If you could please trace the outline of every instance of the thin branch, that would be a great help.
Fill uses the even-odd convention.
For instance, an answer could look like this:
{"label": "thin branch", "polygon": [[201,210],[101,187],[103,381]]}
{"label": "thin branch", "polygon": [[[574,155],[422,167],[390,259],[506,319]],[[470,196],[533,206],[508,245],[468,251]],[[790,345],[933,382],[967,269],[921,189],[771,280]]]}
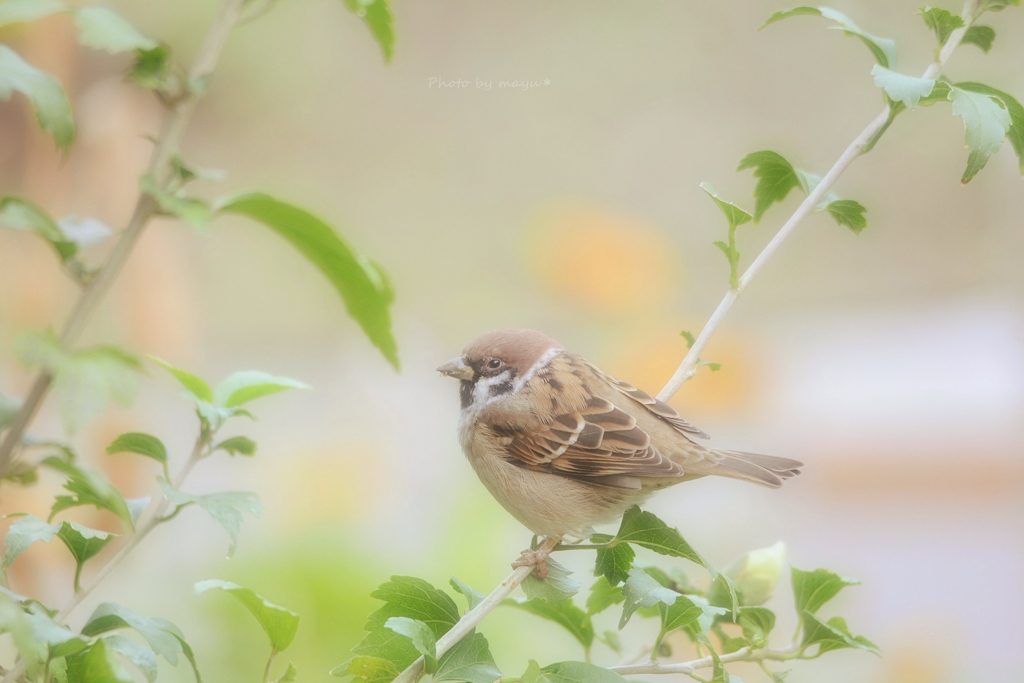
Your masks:
{"label": "thin branch", "polygon": [[[846,169],[860,156],[870,149],[892,121],[890,106],[886,108],[855,138],[816,187],[808,195],[775,236],[741,276],[737,284],[728,291],[697,338],[673,376],[659,394],[658,399],[668,401],[697,370],[701,353],[738,297],[804,218],[810,214]],[[964,26],[957,29],[951,34],[935,61],[925,71],[922,78],[932,79],[939,75],[944,65],[961,41],[977,14],[978,0],[968,0],[963,9]]]}
{"label": "thin branch", "polygon": [[[439,658],[476,627],[485,617],[517,588],[533,570],[534,566],[524,566],[516,569],[496,588],[474,608],[468,612],[446,633],[437,642],[437,657]],[[424,658],[420,657],[397,676],[392,683],[411,683],[419,679],[424,670]],[[551,551],[557,543],[556,539],[547,538],[540,546],[539,551]]]}
{"label": "thin branch", "polygon": [[[152,505],[152,510],[116,554],[110,558],[91,580],[83,586],[79,586],[81,566],[79,564],[75,579],[75,592],[71,598],[53,619],[58,622],[63,622],[71,613],[153,529],[166,520],[164,513],[171,502],[164,496]],[[209,448],[214,435],[204,429],[197,440],[188,460],[173,482],[174,488],[179,488],[197,463],[209,454]],[[24,674],[27,668],[28,660],[22,658],[15,667],[0,679],[0,683],[12,683]]]}
{"label": "thin branch", "polygon": [[[610,667],[609,669],[621,675],[644,674],[684,674],[689,675],[700,669],[712,667],[714,663],[712,656],[708,656],[699,659],[677,663],[661,663],[653,661],[643,664],[627,665]],[[746,647],[732,653],[720,655],[719,659],[723,664],[739,661],[761,662],[765,660],[782,661],[800,658],[800,646],[795,643],[784,648],[774,649],[770,648],[754,649]]]}
{"label": "thin branch", "polygon": [[[245,0],[224,0],[192,64],[188,78],[189,89],[186,96],[179,101],[166,119],[147,171],[161,189],[165,187],[172,174],[171,161],[180,147],[181,139],[196,106],[203,93],[205,82],[213,71],[231,31],[237,22]],[[104,265],[87,284],[70,314],[60,334],[61,345],[71,347],[118,276],[148,222],[158,208],[156,202],[149,194],[140,192],[132,216]],[[24,433],[34,418],[52,383],[53,376],[48,370],[40,370],[24,403],[0,443],[0,476],[9,472],[15,451]]]}
{"label": "thin branch", "polygon": [[[64,345],[70,344],[77,336],[123,266],[149,218],[153,215],[156,207],[150,195],[140,194],[132,218],[105,265],[84,291],[63,330],[61,340]],[[223,0],[190,69],[190,83],[196,84],[206,79],[213,70],[242,9],[244,0]],[[200,91],[190,91],[189,95],[182,100],[167,119],[150,163],[149,171],[161,183],[166,183],[170,176],[170,160],[179,147],[182,134],[201,95]],[[54,618],[61,623],[160,522],[169,504],[168,499],[164,498],[154,504],[151,512],[122,547],[85,585],[78,588],[69,601]],[[41,371],[22,409],[0,445],[0,472],[7,470],[14,449],[46,394],[52,379],[51,373]],[[207,454],[213,434],[203,429],[189,458],[173,483],[176,489],[180,486],[199,460]],[[0,683],[13,683],[23,676],[29,661],[23,659],[1,679]]]}

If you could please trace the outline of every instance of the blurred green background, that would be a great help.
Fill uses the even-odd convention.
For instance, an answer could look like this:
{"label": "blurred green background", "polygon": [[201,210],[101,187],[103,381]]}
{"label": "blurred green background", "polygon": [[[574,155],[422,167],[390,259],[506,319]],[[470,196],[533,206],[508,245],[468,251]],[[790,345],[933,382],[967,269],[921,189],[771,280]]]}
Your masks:
{"label": "blurred green background", "polygon": [[[222,217],[206,235],[164,219],[153,223],[86,336],[161,357],[216,381],[238,369],[259,369],[300,379],[316,389],[267,398],[254,405],[259,423],[233,426],[260,443],[256,459],[217,457],[201,464],[187,490],[252,489],[267,504],[264,518],[246,521],[235,559],[225,560],[227,538],[198,510],[157,531],[73,616],[77,625],[104,599],[170,618],[188,634],[209,681],[258,681],[266,658],[264,635],[240,606],[217,595],[191,596],[192,583],[209,577],[236,580],[303,616],[296,641],[285,654],[309,682],[347,659],[375,602],[367,594],[391,574],[413,574],[445,587],[451,574],[486,592],[502,579],[530,535],[490,500],[458,450],[456,387],[432,371],[483,330],[511,325],[539,328],[609,371],[654,393],[686,353],[679,329],[698,330],[727,288],[727,263],[710,242],[725,235],[724,221],[697,185],[708,180],[727,198],[749,207],[752,178],[733,171],[744,153],[770,148],[821,174],[882,106],[864,46],[807,17],[755,31],[779,4],[760,0],[709,2],[494,2],[393,0],[397,53],[388,67],[364,26],[336,0],[286,0],[266,17],[236,30],[185,141],[185,156],[201,166],[228,170],[224,183],[199,188],[210,197],[244,189],[262,189],[321,214],[361,251],[386,264],[398,293],[393,316],[404,369],[396,375],[351,321],[330,286],[280,239],[242,220]],[[966,158],[961,121],[941,105],[903,114],[875,150],[849,170],[835,190],[868,206],[869,228],[858,237],[820,214],[807,220],[740,300],[704,354],[724,367],[688,382],[673,403],[722,446],[796,457],[808,463],[804,475],[777,492],[728,481],[701,480],[661,493],[649,506],[720,567],[746,550],[785,540],[796,567],[829,567],[865,582],[835,601],[852,628],[882,646],[883,660],[852,651],[796,666],[788,681],[1017,682],[1024,664],[1024,509],[1024,246],[1022,182],[1008,142],[968,187],[958,183]],[[3,34],[29,61],[58,75],[75,101],[80,139],[64,164],[20,97],[0,106],[0,182],[58,215],[93,216],[120,228],[128,218],[161,112],[154,99],[120,81],[129,60],[78,48],[70,18],[57,16]],[[32,377],[12,361],[16,335],[61,321],[76,296],[46,245],[30,234],[2,230],[0,237],[0,389],[22,396]],[[129,497],[151,493],[156,466],[127,455],[102,456],[103,447],[122,431],[152,431],[183,461],[196,432],[195,419],[171,378],[153,369],[132,409],[111,409],[73,440],[87,462],[103,467]],[[569,635],[524,613],[499,610],[481,626],[503,671],[518,676],[529,657],[542,663],[581,656]],[[989,56],[967,45],[956,52],[945,73],[1024,96],[1024,11],[986,15],[998,36]],[[904,73],[923,71],[935,44],[910,1],[842,1],[834,4],[869,31],[897,39]],[[213,2],[126,0],[109,4],[188,61],[213,13]],[[36,544],[11,569],[12,589],[59,604],[70,594],[69,563],[62,548]],[[738,229],[745,265],[800,201],[793,195],[758,225]],[[58,482],[5,490],[4,509],[45,513]],[[34,430],[60,436],[60,419],[50,401]],[[589,556],[566,559],[586,584]],[[104,515],[78,511],[77,519],[113,529]],[[167,680],[191,681],[190,671],[163,666]],[[540,82],[526,90],[498,87],[501,79]],[[789,588],[782,586],[771,604],[785,614]],[[732,673],[758,681],[757,671],[738,665]],[[614,653],[599,651],[598,663],[617,663]]]}

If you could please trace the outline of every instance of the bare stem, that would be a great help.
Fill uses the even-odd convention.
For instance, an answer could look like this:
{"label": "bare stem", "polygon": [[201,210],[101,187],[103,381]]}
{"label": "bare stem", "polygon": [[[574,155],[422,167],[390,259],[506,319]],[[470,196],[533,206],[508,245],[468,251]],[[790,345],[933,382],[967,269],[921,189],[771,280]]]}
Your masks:
{"label": "bare stem", "polygon": [[270,678],[272,665],[278,653],[276,650],[272,650],[268,658],[264,673],[264,683],[271,683]]}
{"label": "bare stem", "polygon": [[[189,89],[184,97],[175,103],[164,124],[149,164],[148,171],[160,188],[165,188],[171,177],[171,161],[180,148],[181,139],[203,90],[202,84],[208,79],[241,12],[245,0],[224,0],[192,64],[188,77]],[[157,206],[151,195],[140,192],[130,219],[104,265],[86,285],[65,323],[60,335],[60,341],[64,347],[70,347],[76,340],[120,273],[149,220],[156,212]],[[44,369],[39,372],[20,410],[0,443],[0,475],[9,472],[17,447],[47,394],[53,379],[52,373]]]}
{"label": "bare stem", "polygon": [[[886,108],[854,139],[816,187],[809,194],[770,242],[751,264],[739,279],[738,286],[733,286],[726,294],[698,336],[677,370],[657,397],[664,401],[668,401],[697,370],[701,354],[712,336],[738,297],[804,218],[810,214],[846,169],[860,156],[871,148],[892,122],[890,106]],[[964,26],[954,31],[945,43],[936,60],[924,71],[923,78],[932,79],[939,75],[944,65],[958,45],[977,14],[978,0],[968,0],[963,9]]]}
{"label": "bare stem", "polygon": [[[709,656],[687,662],[669,663],[661,663],[653,661],[643,664],[638,664],[609,667],[620,675],[643,674],[674,674],[679,673],[689,675],[700,669],[712,667],[714,663],[712,656]],[[766,660],[782,661],[800,658],[800,647],[796,643],[784,648],[774,649],[767,648],[755,649],[746,647],[729,654],[724,654],[719,657],[722,664],[739,661],[747,661],[758,662]]]}

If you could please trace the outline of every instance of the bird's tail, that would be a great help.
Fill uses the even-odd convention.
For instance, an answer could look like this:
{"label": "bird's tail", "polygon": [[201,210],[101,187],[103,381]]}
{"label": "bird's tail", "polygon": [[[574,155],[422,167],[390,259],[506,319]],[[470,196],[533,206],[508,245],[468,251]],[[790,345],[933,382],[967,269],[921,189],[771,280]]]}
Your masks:
{"label": "bird's tail", "polygon": [[774,488],[780,487],[786,479],[790,478],[800,473],[803,463],[792,459],[746,452],[721,450],[714,452],[722,458],[709,473],[715,475],[739,479]]}

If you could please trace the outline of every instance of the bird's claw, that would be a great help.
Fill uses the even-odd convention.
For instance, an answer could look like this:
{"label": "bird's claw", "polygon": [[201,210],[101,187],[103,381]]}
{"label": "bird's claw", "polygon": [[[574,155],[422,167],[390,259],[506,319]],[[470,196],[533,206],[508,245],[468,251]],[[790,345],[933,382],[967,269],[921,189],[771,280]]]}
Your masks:
{"label": "bird's claw", "polygon": [[520,557],[511,564],[512,568],[515,569],[519,567],[530,566],[535,567],[533,573],[539,578],[546,578],[548,574],[546,563],[550,550],[536,549],[528,549],[523,551]]}

